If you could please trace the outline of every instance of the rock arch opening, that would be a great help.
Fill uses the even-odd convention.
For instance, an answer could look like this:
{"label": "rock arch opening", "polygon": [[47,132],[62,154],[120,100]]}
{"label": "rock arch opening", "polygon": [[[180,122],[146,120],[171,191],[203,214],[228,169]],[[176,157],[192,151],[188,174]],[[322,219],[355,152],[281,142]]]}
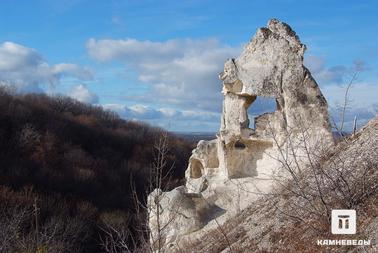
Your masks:
{"label": "rock arch opening", "polygon": [[249,120],[249,128],[254,129],[256,129],[255,120],[256,117],[269,113],[273,113],[276,111],[281,109],[279,103],[276,98],[272,97],[261,97],[259,96],[254,99],[253,103],[250,103],[247,108],[247,113]]}

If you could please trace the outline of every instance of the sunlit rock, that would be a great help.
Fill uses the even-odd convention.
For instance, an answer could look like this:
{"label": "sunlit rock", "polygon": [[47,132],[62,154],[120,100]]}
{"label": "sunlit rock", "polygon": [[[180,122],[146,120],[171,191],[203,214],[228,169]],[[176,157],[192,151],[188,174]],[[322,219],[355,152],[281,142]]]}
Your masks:
{"label": "sunlit rock", "polygon": [[[272,18],[266,28],[258,29],[253,39],[245,46],[244,50],[238,58],[226,60],[223,72],[219,76],[223,83],[222,92],[224,96],[220,130],[215,140],[209,141],[200,141],[190,157],[188,169],[185,174],[186,178],[185,192],[193,194],[186,196],[191,199],[199,197],[203,199],[201,206],[206,202],[206,208],[197,208],[196,203],[182,202],[190,210],[201,210],[202,224],[205,230],[220,223],[249,205],[260,196],[270,192],[279,178],[285,177],[288,172],[283,169],[279,161],[283,159],[292,163],[294,153],[296,157],[295,163],[302,164],[300,157],[310,150],[321,147],[326,147],[333,144],[328,114],[328,105],[317,84],[308,70],[303,64],[303,58],[306,47],[300,41],[297,35],[288,25]],[[272,98],[276,99],[276,110],[271,113],[266,113],[255,118],[255,125],[251,126],[247,110],[259,96]],[[200,222],[195,226],[189,225],[178,228],[170,226],[176,235],[188,233],[200,228]],[[169,210],[171,202],[161,204],[165,209]]]}

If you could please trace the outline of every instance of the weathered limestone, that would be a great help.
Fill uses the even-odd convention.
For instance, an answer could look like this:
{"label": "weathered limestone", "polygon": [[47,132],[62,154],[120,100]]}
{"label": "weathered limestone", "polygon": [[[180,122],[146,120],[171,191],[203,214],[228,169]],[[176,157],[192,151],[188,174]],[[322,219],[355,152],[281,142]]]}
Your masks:
{"label": "weathered limestone", "polygon": [[217,140],[207,141],[202,140],[197,144],[197,148],[193,150],[192,156],[190,157],[188,169],[186,171],[186,178],[192,179],[190,185],[187,184],[188,192],[197,192],[195,193],[201,192],[206,189],[207,185],[206,177],[214,172],[219,166],[219,162],[217,154]]}
{"label": "weathered limestone", "polygon": [[[316,82],[311,75],[308,69],[303,66],[303,59],[305,48],[294,31],[285,23],[272,18],[266,28],[258,29],[255,36],[245,47],[239,58],[227,60],[224,67],[224,71],[219,76],[223,83],[223,92],[224,97],[220,131],[214,141],[200,141],[191,156],[186,174],[186,183],[185,190],[187,197],[194,196],[203,198],[208,207],[200,209],[208,213],[202,215],[202,225],[209,226],[215,218],[222,220],[247,206],[257,199],[260,193],[268,193],[272,189],[277,176],[284,176],[286,172],[282,170],[279,161],[284,151],[288,151],[286,159],[293,159],[292,154],[296,154],[298,164],[302,162],[299,157],[309,150],[333,143],[328,116],[328,106]],[[277,107],[275,112],[261,115],[255,118],[255,127],[251,127],[247,111],[258,96],[275,98]],[[194,226],[189,223],[182,225],[180,232],[176,231],[176,235],[193,231],[194,227],[198,229],[199,223]],[[170,209],[170,203],[162,205],[162,209]],[[191,206],[189,210],[199,210],[199,207]],[[167,229],[176,229],[171,227]]]}
{"label": "weathered limestone", "polygon": [[[305,47],[291,28],[286,24],[273,19],[268,22],[268,28],[260,28],[250,43],[248,43],[241,55],[236,59],[231,59],[226,62],[224,71],[220,74],[223,84],[224,104],[223,108],[222,121],[219,138],[223,143],[223,156],[227,157],[234,149],[229,147],[229,143],[252,141],[256,147],[263,141],[269,139],[275,134],[278,141],[283,142],[288,131],[294,140],[305,128],[309,135],[315,135],[327,142],[331,142],[332,138],[328,118],[327,103],[315,81],[308,70],[303,65],[303,58]],[[273,113],[268,113],[255,118],[255,129],[250,129],[247,110],[257,96],[276,98],[277,110]],[[232,176],[232,168],[226,158],[220,166],[228,176]]]}
{"label": "weathered limestone", "polygon": [[[184,186],[181,186],[169,192],[163,192],[159,189],[155,189],[148,197],[149,221],[149,227],[151,231],[151,241],[154,247],[158,249],[158,244],[162,245],[167,245],[175,240],[177,236],[181,236],[199,229],[204,225],[202,221],[200,208],[203,208],[203,200],[199,198],[191,198],[186,192]],[[167,229],[167,224],[169,225],[169,229]],[[159,204],[159,208],[155,207]]]}

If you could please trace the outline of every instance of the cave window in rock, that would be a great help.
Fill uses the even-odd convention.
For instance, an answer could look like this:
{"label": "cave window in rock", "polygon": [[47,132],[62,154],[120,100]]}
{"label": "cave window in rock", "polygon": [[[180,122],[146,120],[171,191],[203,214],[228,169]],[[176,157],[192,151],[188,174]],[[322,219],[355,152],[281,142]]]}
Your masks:
{"label": "cave window in rock", "polygon": [[198,160],[192,160],[191,163],[191,178],[200,178],[202,175],[202,173],[204,169],[202,163]]}
{"label": "cave window in rock", "polygon": [[278,101],[273,97],[257,97],[255,101],[253,101],[253,105],[249,105],[247,112],[249,120],[249,128],[254,128],[255,123],[254,121],[255,117],[262,115],[266,113],[272,113],[279,109]]}
{"label": "cave window in rock", "polygon": [[243,142],[239,141],[236,141],[234,145],[235,149],[239,150],[243,150],[247,147],[246,146]]}

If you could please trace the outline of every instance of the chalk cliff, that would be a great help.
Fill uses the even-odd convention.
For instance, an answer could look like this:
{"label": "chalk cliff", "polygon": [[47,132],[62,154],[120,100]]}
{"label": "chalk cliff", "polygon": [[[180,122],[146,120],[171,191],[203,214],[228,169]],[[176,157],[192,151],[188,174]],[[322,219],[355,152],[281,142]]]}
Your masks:
{"label": "chalk cliff", "polygon": [[[270,192],[279,179],[284,178],[289,172],[283,168],[282,162],[301,164],[306,162],[300,158],[313,149],[332,145],[333,141],[330,126],[327,103],[311,73],[303,64],[303,58],[306,47],[302,44],[294,31],[285,23],[272,18],[266,27],[258,29],[254,37],[246,46],[238,58],[226,60],[223,71],[219,76],[223,83],[222,92],[224,96],[220,130],[215,140],[199,142],[190,159],[186,174],[186,185],[167,193],[155,191],[149,198],[149,204],[152,208],[158,204],[162,207],[159,217],[163,217],[166,223],[163,230],[157,231],[157,215],[151,214],[149,221],[152,238],[161,237],[165,248],[175,247],[178,241],[194,231],[206,230],[218,225],[250,205],[262,195]],[[276,110],[271,113],[266,113],[255,118],[253,127],[251,126],[247,111],[258,96],[274,98],[276,102]]]}

